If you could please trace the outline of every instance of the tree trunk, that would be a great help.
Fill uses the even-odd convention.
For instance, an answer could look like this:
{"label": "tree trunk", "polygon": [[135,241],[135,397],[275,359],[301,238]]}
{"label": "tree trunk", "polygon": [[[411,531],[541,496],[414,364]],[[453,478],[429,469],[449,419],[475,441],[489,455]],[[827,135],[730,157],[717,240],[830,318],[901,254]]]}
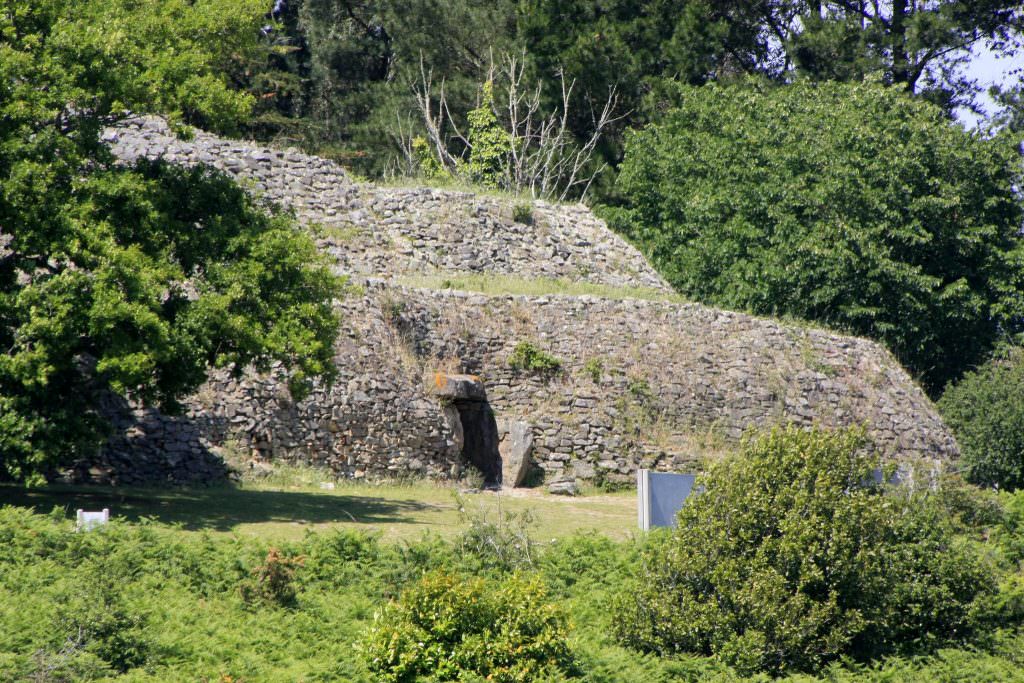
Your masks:
{"label": "tree trunk", "polygon": [[916,79],[911,79],[911,71],[910,58],[907,51],[906,38],[906,20],[909,15],[907,0],[894,0],[892,17],[890,23],[890,41],[892,53],[892,78],[893,84],[903,83],[908,90],[913,92]]}

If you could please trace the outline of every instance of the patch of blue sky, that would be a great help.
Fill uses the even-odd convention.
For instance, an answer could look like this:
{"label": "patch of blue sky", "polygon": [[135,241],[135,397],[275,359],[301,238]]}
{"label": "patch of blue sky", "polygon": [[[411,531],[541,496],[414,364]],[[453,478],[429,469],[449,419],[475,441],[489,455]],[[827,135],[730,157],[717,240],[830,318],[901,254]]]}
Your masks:
{"label": "patch of blue sky", "polygon": [[984,113],[982,117],[966,108],[957,110],[957,117],[967,128],[974,128],[997,111],[997,106],[988,94],[988,90],[992,85],[1011,86],[1019,80],[1024,70],[1024,49],[1011,56],[1001,56],[980,43],[973,51],[973,57],[967,66],[966,72],[969,77],[977,80],[982,90],[978,100]]}

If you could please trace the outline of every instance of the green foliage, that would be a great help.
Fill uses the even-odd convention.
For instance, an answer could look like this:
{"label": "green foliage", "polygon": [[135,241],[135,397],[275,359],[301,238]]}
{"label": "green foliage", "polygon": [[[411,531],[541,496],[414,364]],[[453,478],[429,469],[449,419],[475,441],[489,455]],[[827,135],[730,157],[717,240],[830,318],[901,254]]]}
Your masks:
{"label": "green foliage", "polygon": [[331,304],[342,288],[313,243],[282,216],[269,216],[225,175],[200,168],[185,170],[147,161],[129,169],[115,165],[99,137],[101,127],[130,111],[161,111],[174,118],[228,131],[249,111],[250,98],[231,90],[221,74],[227,63],[251,47],[260,16],[251,0],[152,3],[48,0],[36,3],[7,3],[0,15],[0,213],[0,230],[17,230],[0,238],[0,359],[0,479],[37,480],[70,460],[92,453],[105,434],[97,407],[109,390],[174,411],[177,399],[200,384],[209,366],[268,368],[272,360],[282,360],[292,389],[301,396],[316,375],[332,376],[332,343],[339,324]]}
{"label": "green foliage", "polygon": [[680,88],[678,105],[658,123],[632,136],[618,183],[625,206],[610,211],[610,224],[641,245],[673,285],[684,295],[715,305],[773,315],[791,315],[881,340],[934,392],[985,356],[1001,336],[1019,329],[1024,319],[1024,253],[1020,232],[1021,208],[1015,197],[1020,167],[1017,150],[1008,138],[985,139],[949,122],[938,108],[874,84],[796,84],[772,89],[749,83],[742,87]]}
{"label": "green foliage", "polygon": [[648,407],[653,403],[655,397],[648,381],[641,377],[630,377],[627,383],[627,391],[632,398],[641,406]]}
{"label": "green foliage", "polygon": [[[621,119],[621,123],[603,140],[600,151],[602,160],[616,165],[622,158],[624,132],[630,127],[644,124],[652,107],[645,102],[664,80],[701,84],[729,72],[754,71],[767,60],[768,48],[759,5],[745,0],[670,0],[640,5],[630,0],[528,0],[521,4],[518,19],[518,37],[536,74],[565,73],[567,82],[573,83],[580,96],[572,105],[569,121],[575,135],[584,140],[593,132],[594,112],[601,110],[612,89],[619,97],[613,114]],[[545,82],[545,106],[551,110],[562,102],[562,93],[557,81]]]}
{"label": "green foliage", "polygon": [[520,511],[503,511],[499,506],[494,515],[488,514],[485,508],[472,509],[464,498],[456,495],[456,501],[465,529],[457,540],[460,550],[480,559],[482,567],[507,571],[533,568],[539,549],[531,534],[531,528],[534,523],[533,513],[528,509]]}
{"label": "green foliage", "polygon": [[418,165],[418,171],[421,176],[428,179],[435,180],[449,177],[446,171],[435,157],[427,140],[422,136],[417,136],[412,139],[411,146],[411,150],[415,158]]}
{"label": "green foliage", "polygon": [[[311,534],[298,543],[281,546],[278,552],[257,539],[188,531],[147,521],[133,526],[116,520],[101,530],[78,534],[59,510],[49,518],[9,507],[0,509],[0,680],[58,680],[63,670],[71,680],[221,680],[223,674],[247,680],[341,680],[369,683],[373,678],[358,659],[351,656],[352,647],[373,616],[374,607],[393,595],[407,582],[452,561],[454,549],[433,539],[383,547],[359,530]],[[267,577],[267,566],[282,563],[272,573],[298,567],[289,558],[305,557],[301,571],[295,571],[287,585],[296,597],[288,602],[290,609],[280,609],[279,590],[246,601],[242,587],[252,586],[254,577]]]}
{"label": "green foliage", "polygon": [[268,551],[264,562],[252,570],[251,579],[242,583],[239,588],[243,600],[250,604],[261,601],[285,607],[291,606],[295,603],[296,593],[294,582],[296,570],[303,565],[304,558],[289,556],[272,546]]}
{"label": "green foliage", "polygon": [[79,668],[87,661],[113,672],[124,672],[146,664],[149,646],[146,636],[146,625],[144,617],[128,605],[115,578],[104,572],[102,566],[88,561],[65,582],[61,582],[56,594],[57,604],[50,617],[49,628],[65,640],[60,650],[45,652],[39,659],[40,665]]}
{"label": "green foliage", "polygon": [[1017,84],[1004,87],[992,86],[989,91],[989,96],[999,107],[996,113],[989,121],[989,126],[995,130],[1006,130],[1019,135],[1024,129],[1024,76],[1018,76]]}
{"label": "green foliage", "polygon": [[532,341],[523,341],[517,343],[508,359],[508,363],[511,368],[548,376],[558,373],[563,365],[559,359],[536,346]]}
{"label": "green foliage", "polygon": [[539,579],[515,574],[492,586],[482,579],[434,572],[406,590],[398,601],[389,605],[380,613],[363,644],[363,655],[382,682],[395,683],[418,681],[460,681],[475,676],[502,683],[524,683],[555,674],[572,675],[573,658],[567,642],[568,624],[561,610],[548,602],[547,593]]}
{"label": "green foliage", "polygon": [[[212,681],[234,679],[257,681],[340,680],[364,683],[379,679],[353,651],[373,625],[374,612],[429,573],[462,576],[481,571],[480,559],[462,546],[432,537],[390,544],[359,530],[320,531],[285,545],[255,536],[191,531],[150,520],[128,525],[117,518],[101,530],[77,534],[61,509],[48,516],[8,507],[0,509],[0,680]],[[703,681],[768,683],[768,677],[745,678],[717,660],[696,655],[658,656],[636,652],[612,641],[611,632],[620,615],[610,607],[627,577],[637,569],[643,549],[657,542],[652,536],[620,543],[596,534],[578,534],[537,548],[534,565],[546,589],[532,604],[513,599],[507,612],[535,614],[552,602],[573,621],[572,654],[582,679],[592,683]],[[1001,592],[989,600],[989,616],[1008,628],[966,648],[941,650],[928,657],[889,657],[871,664],[833,663],[817,676],[797,675],[783,679],[793,683],[931,680],[970,681],[1021,681],[1024,631],[1012,626],[1020,599],[1018,562],[1024,557],[1024,492],[998,495],[999,506],[990,508],[995,494],[985,495],[984,548],[1004,570]],[[266,600],[244,601],[239,591],[267,561],[270,545],[279,547],[281,557],[305,557],[291,584],[297,599],[287,610]],[[505,584],[505,570],[485,567],[485,592]],[[964,499],[946,507],[969,510],[977,490],[962,488]],[[211,519],[230,512],[211,499],[205,502]],[[564,680],[565,673],[554,671],[538,680]],[[976,512],[961,516],[980,522]],[[468,671],[463,680],[480,680]]]}
{"label": "green foliage", "polygon": [[[426,71],[435,83],[444,82],[449,103],[464,130],[464,113],[475,105],[479,83],[487,78],[492,55],[523,54],[529,65],[528,79],[544,83],[542,116],[559,109],[563,96],[555,75],[561,71],[575,84],[568,125],[579,141],[587,139],[612,87],[619,96],[613,113],[623,118],[604,136],[589,172],[602,163],[619,164],[626,129],[644,124],[665,107],[673,83],[727,82],[743,74],[759,74],[780,83],[801,79],[859,82],[868,77],[941,103],[948,110],[971,101],[978,89],[963,70],[970,49],[983,43],[997,54],[1011,53],[1020,40],[1021,19],[1016,0],[940,0],[928,3],[856,4],[840,1],[673,0],[639,3],[629,0],[444,0],[292,0],[271,34],[247,54],[231,61],[224,69],[231,81],[255,96],[254,113],[246,128],[258,136],[285,138],[323,154],[339,157],[369,176],[394,172],[399,140],[423,134],[410,91]],[[603,193],[611,190],[611,173],[597,179]]]}
{"label": "green foliage", "polygon": [[503,189],[503,181],[511,147],[511,138],[498,121],[494,111],[494,85],[492,81],[486,81],[482,86],[482,94],[478,106],[467,114],[470,151],[468,160],[460,170],[470,181],[491,189]]}
{"label": "green foliage", "polygon": [[420,64],[438,82],[443,81],[453,111],[464,112],[474,107],[480,83],[486,78],[489,51],[501,52],[510,42],[514,29],[516,3],[510,0],[496,2],[417,0],[297,0],[291,3],[274,42],[291,51],[285,59],[272,59],[254,72],[273,74],[275,79],[298,83],[298,92],[287,91],[275,126],[268,126],[265,134],[287,137],[318,153],[339,158],[365,175],[380,175],[393,170],[400,137],[423,135],[420,127],[412,128],[414,104],[413,87],[421,78]]}
{"label": "green foliage", "polygon": [[981,625],[977,610],[996,593],[996,575],[975,547],[956,536],[964,531],[943,501],[942,490],[921,492],[875,485],[871,472],[878,462],[867,455],[861,431],[823,432],[786,427],[743,443],[742,452],[713,467],[700,483],[705,490],[680,510],[677,529],[647,550],[638,579],[620,598],[616,633],[629,645],[662,653],[685,652],[716,656],[743,672],[816,671],[843,655],[865,660],[896,651],[921,649],[966,639]]}
{"label": "green foliage", "polygon": [[604,360],[600,357],[594,357],[589,359],[584,363],[583,370],[586,375],[595,383],[599,383],[604,372]]}
{"label": "green foliage", "polygon": [[[841,0],[807,3],[792,0],[778,3],[773,12],[783,50],[798,75],[820,81],[834,80],[859,81],[869,75],[910,92],[917,92],[949,110],[974,103],[979,87],[965,72],[974,48],[982,43],[995,54],[1003,56],[1014,53],[1024,25],[1017,0],[975,0],[966,4],[955,0],[940,0],[926,3],[906,2],[880,3],[855,7]],[[799,16],[799,21],[785,21],[785,16]]]}
{"label": "green foliage", "polygon": [[[42,150],[71,144],[60,136],[74,129],[83,133],[76,142],[84,148],[92,144],[98,118],[133,111],[161,111],[173,119],[228,133],[251,111],[253,96],[231,89],[228,75],[235,61],[256,51],[259,21],[265,8],[260,0],[171,0],[159,3],[140,3],[129,0],[96,1],[44,0],[29,3],[5,0],[0,15],[0,71],[3,75],[4,138],[14,129],[31,130],[37,137],[17,146],[18,151]],[[70,157],[64,163],[73,164],[78,158]]]}
{"label": "green foliage", "polygon": [[532,225],[534,220],[533,209],[532,205],[524,203],[518,203],[513,206],[512,215],[515,222],[527,225]]}
{"label": "green foliage", "polygon": [[980,485],[995,486],[1009,490],[1024,488],[1024,348],[1012,347],[1003,351],[976,370],[968,372],[958,383],[948,386],[938,404],[945,421],[954,432],[961,450],[961,461],[965,467],[967,479]]}

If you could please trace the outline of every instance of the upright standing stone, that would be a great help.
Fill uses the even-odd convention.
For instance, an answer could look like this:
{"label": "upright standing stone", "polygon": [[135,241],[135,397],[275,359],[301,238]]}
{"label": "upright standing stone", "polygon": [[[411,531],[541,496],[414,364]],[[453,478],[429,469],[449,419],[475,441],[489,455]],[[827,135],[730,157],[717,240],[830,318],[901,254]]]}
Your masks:
{"label": "upright standing stone", "polygon": [[530,424],[520,421],[510,421],[505,425],[504,436],[499,445],[502,467],[502,482],[504,486],[517,487],[522,485],[530,468],[530,456],[533,446],[533,433]]}

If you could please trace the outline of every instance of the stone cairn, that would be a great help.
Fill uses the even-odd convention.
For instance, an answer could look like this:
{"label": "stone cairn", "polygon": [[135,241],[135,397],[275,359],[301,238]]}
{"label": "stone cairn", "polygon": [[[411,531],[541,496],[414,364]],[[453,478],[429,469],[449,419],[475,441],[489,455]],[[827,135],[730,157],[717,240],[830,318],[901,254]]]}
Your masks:
{"label": "stone cairn", "polygon": [[[471,467],[480,470],[486,485],[513,486],[542,478],[571,493],[577,481],[627,485],[638,468],[691,472],[733,445],[746,431],[786,422],[827,427],[862,425],[888,458],[955,459],[957,446],[929,400],[886,350],[870,341],[674,300],[670,288],[638,252],[583,207],[532,202],[528,223],[513,219],[522,200],[427,188],[394,188],[354,182],[344,170],[328,160],[197,132],[189,141],[177,139],[161,119],[139,118],[106,132],[105,138],[120,159],[157,158],[188,165],[207,164],[237,178],[261,200],[291,212],[317,236],[319,245],[358,288],[339,304],[344,326],[335,348],[338,378],[332,386],[317,386],[307,400],[292,402],[279,375],[215,373],[186,403],[185,415],[174,418],[120,404],[107,406],[117,431],[102,452],[76,469],[77,478],[127,483],[204,481],[225,475],[224,458],[241,464],[280,461],[321,465],[348,477],[460,477]],[[610,297],[489,295],[413,286],[417,277],[437,282],[466,275],[544,284],[555,291],[567,281],[603,288],[623,288]],[[546,355],[554,367],[541,371],[510,362],[524,343]]]}

